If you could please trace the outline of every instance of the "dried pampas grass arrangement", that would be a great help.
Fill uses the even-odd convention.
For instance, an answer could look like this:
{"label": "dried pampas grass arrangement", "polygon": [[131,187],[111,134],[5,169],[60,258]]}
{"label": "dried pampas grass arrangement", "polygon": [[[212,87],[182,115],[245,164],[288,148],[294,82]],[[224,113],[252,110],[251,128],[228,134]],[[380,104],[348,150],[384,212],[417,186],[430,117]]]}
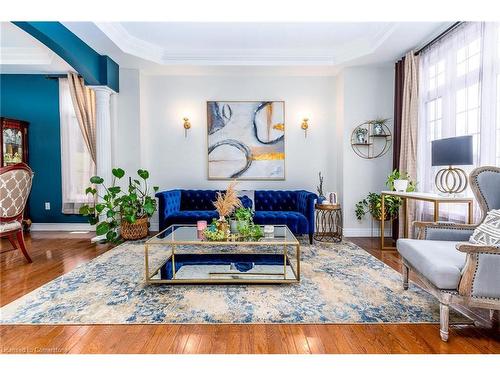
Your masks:
{"label": "dried pampas grass arrangement", "polygon": [[237,195],[235,188],[237,184],[237,180],[233,180],[229,185],[225,193],[218,192],[216,201],[213,203],[216,209],[220,216],[220,219],[224,219],[228,216],[237,208],[242,206],[241,202]]}

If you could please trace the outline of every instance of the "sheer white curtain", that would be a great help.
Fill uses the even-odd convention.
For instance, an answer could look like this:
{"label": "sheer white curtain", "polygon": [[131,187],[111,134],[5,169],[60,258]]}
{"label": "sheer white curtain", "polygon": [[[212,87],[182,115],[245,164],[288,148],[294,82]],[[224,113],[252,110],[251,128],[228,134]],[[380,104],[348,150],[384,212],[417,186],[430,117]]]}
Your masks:
{"label": "sheer white curtain", "polygon": [[[478,165],[500,165],[500,24],[472,22],[462,25],[420,54],[420,76],[418,158],[418,166],[417,177],[419,190],[437,192],[434,183],[435,174],[440,167],[431,167],[431,140],[464,135],[472,135],[474,140],[474,165],[463,168],[468,172]],[[466,216],[466,205],[443,205],[440,220],[463,221]],[[420,203],[417,210],[417,217],[422,220],[432,219],[431,213],[432,207]],[[477,205],[474,214],[476,220],[480,217]],[[466,194],[471,195],[470,187]]]}
{"label": "sheer white curtain", "polygon": [[62,191],[62,212],[66,214],[77,214],[80,208],[83,204],[92,202],[91,196],[85,194],[85,190],[90,184],[89,180],[95,173],[95,166],[88,149],[85,144],[76,116],[70,92],[68,80],[62,77],[59,81],[60,126],[61,144],[61,159]]}

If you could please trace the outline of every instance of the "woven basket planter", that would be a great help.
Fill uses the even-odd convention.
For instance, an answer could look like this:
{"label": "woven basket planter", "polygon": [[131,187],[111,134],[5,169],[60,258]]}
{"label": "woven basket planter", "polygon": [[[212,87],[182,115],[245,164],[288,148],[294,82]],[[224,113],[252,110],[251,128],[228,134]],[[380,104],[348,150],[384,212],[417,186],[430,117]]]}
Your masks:
{"label": "woven basket planter", "polygon": [[135,223],[130,223],[122,219],[121,226],[121,235],[123,239],[130,240],[134,240],[141,239],[147,237],[148,233],[148,217],[147,216],[137,219]]}

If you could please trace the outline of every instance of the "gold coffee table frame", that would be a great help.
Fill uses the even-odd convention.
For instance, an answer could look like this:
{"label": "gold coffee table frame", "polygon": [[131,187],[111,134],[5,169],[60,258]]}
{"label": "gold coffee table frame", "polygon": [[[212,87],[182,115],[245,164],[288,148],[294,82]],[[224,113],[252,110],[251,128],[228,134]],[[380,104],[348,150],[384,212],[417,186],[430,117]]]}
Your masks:
{"label": "gold coffee table frame", "polygon": [[[285,232],[285,237],[263,238],[257,241],[242,241],[238,240],[214,241],[202,240],[189,235],[196,232],[196,226],[190,225],[178,225],[174,224],[145,242],[145,280],[147,284],[287,284],[300,282],[300,244],[291,231],[284,225],[274,225],[276,234],[276,228],[281,228]],[[263,246],[273,247],[273,250],[281,249],[283,258],[283,272],[273,273],[251,272],[210,272],[209,275],[228,276],[232,275],[251,276],[251,278],[214,278],[208,279],[196,278],[192,279],[176,278],[175,261],[178,246],[192,246],[196,250],[182,253],[189,254],[218,255],[223,253],[214,251],[205,252],[198,249],[214,249],[219,246],[244,246],[248,247]],[[150,270],[150,246],[163,246],[169,249],[170,253],[160,265]],[[166,263],[172,261],[172,279],[161,279],[155,278]],[[296,270],[291,261],[289,247],[295,248]],[[176,230],[188,232],[176,240],[175,235]],[[245,252],[245,254],[262,254],[262,252]],[[287,278],[290,274],[287,269],[292,270],[293,278]],[[240,254],[237,252],[224,252],[224,254]],[[269,276],[281,276],[278,278],[269,278]]]}

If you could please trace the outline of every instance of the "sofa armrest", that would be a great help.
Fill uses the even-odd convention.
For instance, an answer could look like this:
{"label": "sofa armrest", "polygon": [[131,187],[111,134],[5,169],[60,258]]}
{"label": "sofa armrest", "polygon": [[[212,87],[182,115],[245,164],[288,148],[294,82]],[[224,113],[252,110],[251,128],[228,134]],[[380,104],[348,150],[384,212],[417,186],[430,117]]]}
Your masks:
{"label": "sofa armrest", "polygon": [[309,225],[309,233],[312,234],[314,233],[315,217],[315,207],[314,209],[315,201],[319,198],[316,194],[306,191],[299,191],[297,197],[297,211],[303,214],[307,218]]}
{"label": "sofa armrest", "polygon": [[457,250],[467,254],[466,262],[462,271],[462,275],[459,286],[459,294],[466,297],[480,299],[485,299],[490,303],[496,303],[500,307],[500,247],[468,243],[458,243],[456,246]]}
{"label": "sofa armrest", "polygon": [[154,196],[158,198],[159,204],[159,224],[160,230],[166,229],[164,227],[165,219],[169,216],[176,212],[180,211],[181,199],[181,190],[170,190],[156,193]]}
{"label": "sofa armrest", "polygon": [[427,240],[450,241],[468,241],[477,225],[469,224],[462,224],[443,222],[415,222],[414,225],[418,232],[418,238]]}
{"label": "sofa armrest", "polygon": [[253,206],[253,202],[248,196],[244,195],[239,197],[241,203],[244,208],[252,208]]}

